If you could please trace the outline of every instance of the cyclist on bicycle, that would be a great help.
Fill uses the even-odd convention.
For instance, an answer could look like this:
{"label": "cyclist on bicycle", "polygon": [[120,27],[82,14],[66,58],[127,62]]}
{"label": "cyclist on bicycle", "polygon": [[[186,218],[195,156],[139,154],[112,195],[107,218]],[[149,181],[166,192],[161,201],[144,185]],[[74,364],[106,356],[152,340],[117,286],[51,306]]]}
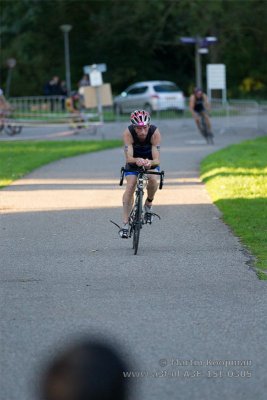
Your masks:
{"label": "cyclist on bicycle", "polygon": [[[154,125],[150,125],[151,119],[150,114],[144,110],[136,110],[130,115],[131,126],[130,124],[123,134],[124,148],[126,163],[125,169],[129,171],[125,173],[127,183],[126,185],[126,189],[123,195],[123,226],[119,233],[122,238],[128,238],[128,233],[129,229],[128,220],[133,203],[133,197],[137,181],[138,167],[143,167],[146,169],[155,169],[159,170],[160,158],[160,147],[161,135],[159,129]],[[152,203],[158,187],[157,179],[155,175],[148,175],[147,194],[147,198],[145,202],[145,216],[146,222],[151,223],[152,219]]]}
{"label": "cyclist on bicycle", "polygon": [[0,117],[4,117],[8,115],[12,110],[12,108],[10,104],[6,99],[4,95],[4,93],[2,89],[0,87]]}
{"label": "cyclist on bicycle", "polygon": [[189,107],[196,124],[200,132],[201,132],[201,118],[199,118],[203,115],[205,119],[208,131],[211,137],[212,136],[213,136],[211,129],[211,124],[210,119],[208,113],[210,110],[210,103],[209,103],[207,95],[199,88],[195,88],[194,93],[190,96],[189,103]]}

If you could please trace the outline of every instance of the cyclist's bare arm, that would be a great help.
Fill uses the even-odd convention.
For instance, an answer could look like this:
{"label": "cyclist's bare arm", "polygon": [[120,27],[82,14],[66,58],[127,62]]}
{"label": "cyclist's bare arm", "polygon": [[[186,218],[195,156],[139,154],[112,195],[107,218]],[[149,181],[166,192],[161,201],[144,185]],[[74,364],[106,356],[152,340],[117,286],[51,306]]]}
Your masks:
{"label": "cyclist's bare arm", "polygon": [[189,101],[189,108],[193,117],[195,118],[198,117],[198,116],[194,109],[195,105],[195,96],[193,95],[191,95]]}
{"label": "cyclist's bare arm", "polygon": [[160,163],[160,150],[161,136],[160,132],[157,128],[153,135],[151,139],[152,149],[152,154],[151,167],[154,167],[159,165]]}
{"label": "cyclist's bare arm", "polygon": [[133,140],[131,135],[128,129],[126,129],[123,134],[124,147],[124,151],[125,155],[126,163],[136,163],[136,158],[133,157]]}

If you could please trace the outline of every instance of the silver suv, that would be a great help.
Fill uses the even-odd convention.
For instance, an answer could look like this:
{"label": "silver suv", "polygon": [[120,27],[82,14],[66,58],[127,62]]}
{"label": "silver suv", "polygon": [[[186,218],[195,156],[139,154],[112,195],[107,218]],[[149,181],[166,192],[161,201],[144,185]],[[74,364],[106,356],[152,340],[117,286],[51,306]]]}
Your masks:
{"label": "silver suv", "polygon": [[174,82],[166,81],[145,81],[136,83],[130,86],[118,96],[114,97],[114,109],[116,113],[121,114],[125,112],[130,112],[136,109],[144,109],[150,112],[165,110],[174,110],[182,112],[185,110],[185,101],[184,94]]}

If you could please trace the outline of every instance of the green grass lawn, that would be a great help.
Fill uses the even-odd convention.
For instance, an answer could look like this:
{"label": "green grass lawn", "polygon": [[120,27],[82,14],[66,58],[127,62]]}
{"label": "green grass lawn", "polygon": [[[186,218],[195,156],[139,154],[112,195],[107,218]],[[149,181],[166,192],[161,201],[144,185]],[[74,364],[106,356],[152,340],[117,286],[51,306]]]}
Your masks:
{"label": "green grass lawn", "polygon": [[231,227],[233,231],[256,258],[255,267],[260,278],[267,280],[267,169],[267,137],[262,137],[255,140],[246,141],[240,144],[234,145],[210,155],[204,159],[201,165],[201,177],[204,182],[211,197],[214,202],[222,212],[224,221]]}
{"label": "green grass lawn", "polygon": [[50,141],[37,141],[13,142],[9,141],[0,143],[0,188],[8,185],[13,181],[21,177],[35,169],[43,165],[59,159],[73,156],[85,153],[93,152],[122,146],[122,142],[119,140],[106,140],[104,141]]}

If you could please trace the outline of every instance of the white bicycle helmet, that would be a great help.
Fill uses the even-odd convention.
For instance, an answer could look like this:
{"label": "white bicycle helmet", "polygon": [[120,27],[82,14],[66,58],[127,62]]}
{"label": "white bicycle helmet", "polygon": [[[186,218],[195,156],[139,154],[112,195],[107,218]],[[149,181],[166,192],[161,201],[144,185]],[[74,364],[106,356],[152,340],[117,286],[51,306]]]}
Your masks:
{"label": "white bicycle helmet", "polygon": [[136,110],[131,114],[130,118],[131,122],[134,126],[146,126],[150,124],[151,119],[150,115],[147,111],[143,110]]}

